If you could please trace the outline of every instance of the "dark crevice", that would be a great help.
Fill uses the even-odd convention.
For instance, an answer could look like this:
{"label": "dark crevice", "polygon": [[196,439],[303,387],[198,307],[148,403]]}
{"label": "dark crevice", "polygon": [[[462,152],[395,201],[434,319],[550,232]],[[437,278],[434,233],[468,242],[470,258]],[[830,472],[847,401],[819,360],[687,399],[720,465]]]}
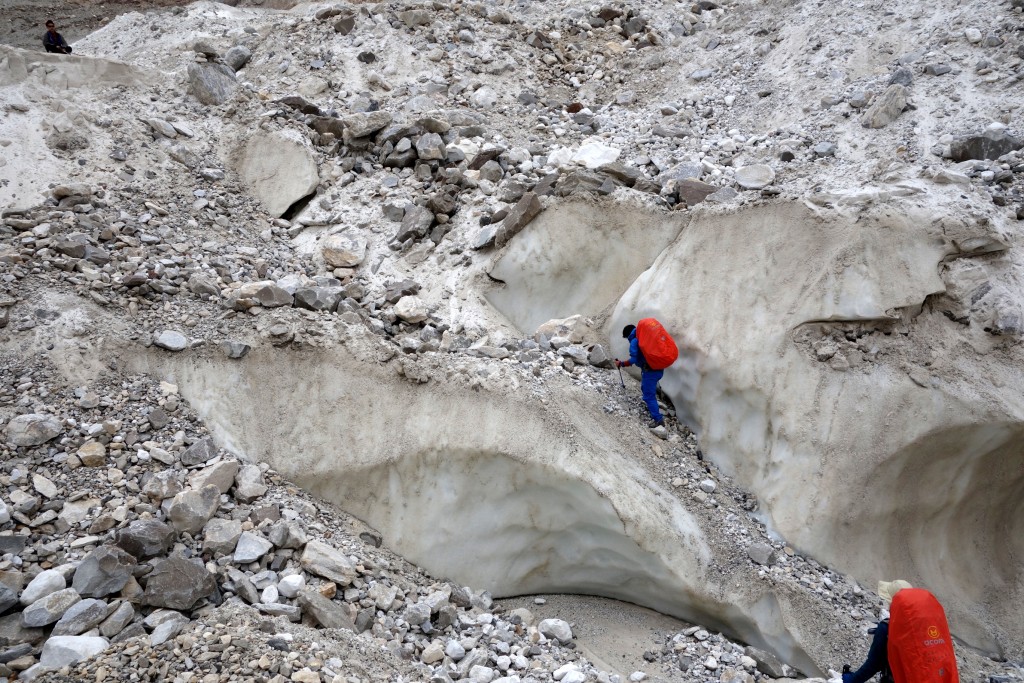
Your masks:
{"label": "dark crevice", "polygon": [[316,195],[316,193],[314,192],[301,198],[292,204],[281,216],[283,219],[291,221],[303,211]]}

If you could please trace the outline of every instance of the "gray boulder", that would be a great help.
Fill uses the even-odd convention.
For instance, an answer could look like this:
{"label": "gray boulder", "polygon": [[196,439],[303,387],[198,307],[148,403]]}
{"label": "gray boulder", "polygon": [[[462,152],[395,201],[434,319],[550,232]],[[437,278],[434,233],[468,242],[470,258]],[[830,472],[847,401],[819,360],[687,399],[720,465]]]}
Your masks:
{"label": "gray boulder", "polygon": [[775,172],[771,167],[765,164],[753,164],[736,169],[735,178],[738,185],[744,189],[753,190],[761,189],[772,183],[775,179]]}
{"label": "gray boulder", "polygon": [[298,594],[297,601],[303,612],[311,617],[323,628],[342,628],[355,631],[355,626],[346,609],[341,605],[314,591],[303,591]]}
{"label": "gray boulder", "polygon": [[864,127],[877,129],[882,128],[896,120],[907,106],[907,90],[905,86],[898,84],[893,84],[888,87],[872,104],[866,111],[861,120]]}
{"label": "gray boulder", "polygon": [[297,201],[313,193],[319,183],[317,163],[311,144],[306,138],[291,130],[282,130],[271,133],[259,132],[251,137],[239,153],[237,169],[242,179],[268,212],[275,217],[280,217]]}
{"label": "gray boulder", "polygon": [[150,636],[150,644],[152,648],[162,644],[175,637],[181,630],[186,625],[190,622],[189,618],[177,612],[170,612],[168,616],[155,626]]}
{"label": "gray boulder", "polygon": [[144,560],[167,553],[173,545],[176,537],[174,529],[161,521],[153,519],[131,521],[129,526],[117,532],[115,544],[139,560]]}
{"label": "gray boulder", "polygon": [[415,205],[409,207],[406,211],[399,229],[395,237],[395,241],[402,242],[410,238],[418,239],[426,236],[434,220],[434,213],[425,207]]}
{"label": "gray boulder", "polygon": [[210,438],[203,438],[193,444],[183,452],[180,458],[181,463],[186,466],[192,466],[204,463],[216,456],[216,448]]}
{"label": "gray boulder", "polygon": [[57,636],[51,638],[44,644],[39,662],[42,667],[56,669],[69,666],[103,652],[109,646],[109,642],[106,638],[91,636]]}
{"label": "gray boulder", "polygon": [[184,335],[176,331],[170,330],[164,330],[157,335],[153,341],[154,345],[167,350],[176,352],[181,351],[188,347],[188,340]]}
{"label": "gray boulder", "polygon": [[99,627],[100,634],[105,637],[111,638],[119,634],[134,618],[135,614],[135,610],[132,604],[126,601],[121,603],[114,612],[101,623]]}
{"label": "gray boulder", "polygon": [[297,549],[303,547],[307,541],[307,537],[304,531],[297,521],[279,520],[271,528],[269,534],[269,538],[274,545],[279,548]]}
{"label": "gray boulder", "polygon": [[18,603],[18,597],[16,592],[4,584],[0,584],[0,613],[6,612],[10,608]]}
{"label": "gray boulder", "polygon": [[119,591],[126,585],[137,564],[134,556],[116,546],[102,546],[89,553],[75,571],[72,586],[83,597],[103,597]]}
{"label": "gray boulder", "polygon": [[447,148],[441,136],[435,133],[427,133],[419,137],[415,144],[416,152],[419,159],[424,160],[444,160],[447,156]]}
{"label": "gray boulder", "polygon": [[955,139],[951,145],[951,158],[957,162],[973,160],[996,159],[1010,152],[1020,149],[1024,146],[1024,140],[1015,137],[1003,131],[989,131],[980,135],[968,136]]}
{"label": "gray boulder", "polygon": [[247,503],[254,501],[266,493],[267,488],[263,481],[263,475],[258,466],[253,464],[245,464],[240,469],[235,478],[235,490],[234,495],[237,500]]}
{"label": "gray boulder", "polygon": [[233,71],[237,72],[246,65],[251,58],[252,54],[250,49],[243,45],[236,45],[228,50],[224,56],[224,61]]}
{"label": "gray boulder", "polygon": [[240,536],[234,552],[233,559],[235,563],[242,564],[246,564],[257,561],[261,558],[274,547],[272,543],[258,534],[253,532],[243,532]]}
{"label": "gray boulder", "polygon": [[393,118],[390,113],[382,111],[374,111],[376,112],[358,113],[344,117],[343,121],[346,127],[345,136],[347,140],[369,136],[385,128],[392,122]]}
{"label": "gray boulder", "polygon": [[348,586],[357,575],[355,566],[344,553],[318,540],[312,540],[307,543],[300,559],[300,565],[309,572],[335,582],[342,586]]}
{"label": "gray boulder", "polygon": [[748,547],[748,555],[752,561],[763,566],[770,566],[776,563],[776,555],[772,547],[765,543],[757,542]]}
{"label": "gray boulder", "polygon": [[540,622],[538,626],[540,633],[547,637],[558,640],[560,643],[565,644],[571,641],[573,637],[571,628],[569,624],[563,620],[559,619],[545,619]]}
{"label": "gray boulder", "polygon": [[177,531],[195,536],[213,516],[219,507],[220,491],[215,485],[207,485],[198,490],[190,489],[182,492],[175,496],[168,511],[168,517],[172,525]]}
{"label": "gray boulder", "polygon": [[514,205],[502,222],[495,235],[494,246],[500,248],[510,240],[536,217],[543,209],[538,196],[532,192],[528,192]]}
{"label": "gray boulder", "polygon": [[153,572],[148,576],[145,590],[142,599],[143,605],[179,610],[189,610],[201,599],[211,594],[216,588],[215,579],[207,570],[202,561],[175,555],[158,563]]}
{"label": "gray boulder", "polygon": [[29,628],[39,628],[56,622],[75,604],[81,600],[81,596],[71,587],[48,595],[29,605],[21,614],[22,626]]}
{"label": "gray boulder", "polygon": [[334,309],[343,296],[343,289],[335,287],[310,287],[296,290],[294,296],[294,305],[297,307],[315,311],[330,311]]}
{"label": "gray boulder", "polygon": [[44,631],[40,628],[28,628],[23,625],[21,619],[21,613],[13,613],[0,618],[0,646],[7,647],[24,643],[35,644],[44,638]]}
{"label": "gray boulder", "polygon": [[200,103],[208,105],[220,105],[232,97],[237,87],[237,83],[232,68],[226,65],[218,63],[189,63],[187,70],[187,81],[190,92]]}
{"label": "gray boulder", "polygon": [[203,531],[203,551],[215,554],[229,554],[233,552],[242,534],[242,525],[241,521],[214,518],[207,523]]}
{"label": "gray boulder", "polygon": [[44,414],[26,414],[12,418],[7,425],[7,439],[17,446],[30,447],[43,444],[59,435],[63,429],[61,423],[55,416]]}
{"label": "gray boulder", "polygon": [[52,636],[72,636],[81,634],[99,625],[106,618],[108,607],[106,602],[102,600],[89,598],[73,604],[56,623],[52,632]]}
{"label": "gray boulder", "polygon": [[194,488],[201,488],[207,484],[216,486],[222,494],[228,492],[233,484],[241,464],[236,460],[224,460],[196,472],[190,478],[189,483]]}

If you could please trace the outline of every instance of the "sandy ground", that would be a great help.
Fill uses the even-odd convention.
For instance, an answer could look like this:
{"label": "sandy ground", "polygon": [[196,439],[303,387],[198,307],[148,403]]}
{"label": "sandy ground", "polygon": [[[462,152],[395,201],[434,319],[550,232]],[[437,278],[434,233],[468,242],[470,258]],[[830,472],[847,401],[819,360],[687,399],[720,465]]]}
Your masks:
{"label": "sandy ground", "polygon": [[[659,651],[667,635],[673,635],[688,627],[687,623],[630,603],[584,595],[546,595],[542,596],[522,596],[500,600],[499,604],[506,609],[526,608],[530,610],[538,621],[548,618],[560,618],[572,624],[578,650],[599,668],[627,677],[635,671],[642,671],[651,676],[659,675],[661,668],[661,662],[648,662],[642,657],[645,651]],[[535,604],[536,599],[544,600],[544,605]]]}

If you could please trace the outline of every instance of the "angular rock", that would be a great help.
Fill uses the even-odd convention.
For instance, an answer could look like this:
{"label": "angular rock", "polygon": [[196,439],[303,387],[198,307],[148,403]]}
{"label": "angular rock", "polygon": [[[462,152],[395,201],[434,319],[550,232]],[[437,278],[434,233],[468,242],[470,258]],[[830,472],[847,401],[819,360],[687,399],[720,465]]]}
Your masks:
{"label": "angular rock", "polygon": [[294,294],[294,306],[301,308],[316,311],[331,311],[335,309],[343,297],[343,289],[336,287],[310,287],[296,290]]}
{"label": "angular rock", "polygon": [[716,187],[696,180],[688,179],[677,183],[676,188],[676,193],[679,200],[683,202],[688,206],[694,206],[705,200],[708,196],[716,191]]}
{"label": "angular rock", "polygon": [[231,291],[226,300],[226,305],[234,310],[243,311],[257,305],[268,308],[291,306],[293,302],[293,297],[288,291],[275,283],[268,280],[248,283]]}
{"label": "angular rock", "polygon": [[157,335],[153,340],[154,345],[167,350],[176,352],[184,350],[188,347],[188,338],[179,332],[171,330],[164,330]]}
{"label": "angular rock", "polygon": [[240,469],[235,479],[235,488],[234,495],[237,500],[248,503],[253,501],[266,494],[267,488],[263,481],[263,475],[258,466],[253,464],[244,464]]}
{"label": "angular rock", "polygon": [[22,592],[20,598],[20,602],[23,606],[27,606],[48,595],[66,588],[66,581],[62,573],[53,569],[49,569],[41,572],[32,579]]}
{"label": "angular rock", "polygon": [[251,50],[247,47],[243,45],[236,45],[228,50],[224,56],[224,61],[233,71],[237,72],[247,64],[252,55]]}
{"label": "angular rock", "polygon": [[306,590],[298,594],[297,601],[304,613],[309,615],[321,626],[325,628],[342,628],[354,631],[356,627],[344,606],[325,597],[316,591]]}
{"label": "angular rock", "polygon": [[425,321],[429,316],[429,311],[424,301],[417,296],[404,296],[395,304],[394,311],[396,316],[408,323],[419,323]]}
{"label": "angular rock", "polygon": [[200,600],[216,590],[216,580],[207,570],[203,562],[197,559],[187,559],[177,554],[158,563],[152,573],[148,575],[146,587],[142,599],[143,605],[179,610],[189,610]]}
{"label": "angular rock", "polygon": [[863,127],[878,129],[882,128],[896,120],[906,107],[907,103],[907,90],[905,86],[898,84],[893,84],[888,87],[871,105],[865,112],[861,120]]}
{"label": "angular rock", "polygon": [[242,359],[251,349],[250,345],[237,341],[227,340],[221,343],[221,348],[229,359]]}
{"label": "angular rock", "polygon": [[238,564],[246,564],[257,561],[261,558],[274,547],[270,541],[256,533],[247,531],[242,533],[234,550],[233,561]]}
{"label": "angular rock", "polygon": [[20,415],[11,419],[8,423],[6,428],[8,440],[17,446],[30,447],[43,444],[59,435],[62,430],[61,422],[55,417],[50,415],[33,413]]}
{"label": "angular rock", "polygon": [[753,543],[748,548],[748,555],[752,561],[763,566],[770,566],[776,563],[776,555],[772,547],[765,543]]}
{"label": "angular rock", "polygon": [[447,148],[441,136],[435,133],[428,133],[420,136],[416,141],[415,146],[417,157],[422,160],[444,160],[447,156]]}
{"label": "angular rock", "polygon": [[401,617],[410,625],[417,626],[421,625],[429,620],[431,615],[431,610],[429,605],[422,602],[418,602],[408,606]]}
{"label": "angular rock", "polygon": [[118,531],[116,535],[115,544],[138,560],[144,560],[164,554],[173,546],[176,536],[175,530],[170,526],[158,520],[152,519],[145,519],[132,521],[127,527]]}
{"label": "angular rock", "polygon": [[180,461],[184,466],[192,466],[204,463],[216,456],[216,448],[210,438],[204,438],[194,443],[181,454]]}
{"label": "angular rock", "polygon": [[428,208],[414,205],[409,207],[406,211],[399,229],[395,237],[395,241],[403,243],[406,239],[413,238],[417,239],[426,236],[434,220],[434,215]]}
{"label": "angular rock", "polygon": [[110,643],[106,638],[91,636],[56,636],[47,640],[43,647],[39,662],[42,667],[56,669],[71,665],[94,656],[106,650]]}
{"label": "angular rock", "polygon": [[307,537],[305,532],[297,521],[278,520],[271,528],[269,532],[269,538],[274,545],[279,548],[297,549],[303,547],[307,541]]}
{"label": "angular rock", "polygon": [[207,523],[203,530],[203,552],[226,555],[234,552],[242,533],[242,523],[237,520],[214,518]]}
{"label": "angular rock", "polygon": [[318,540],[312,540],[307,543],[300,559],[300,565],[309,572],[335,582],[342,586],[348,586],[357,575],[356,568],[346,555],[323,542]]}
{"label": "angular rock", "polygon": [[281,596],[291,599],[297,597],[300,592],[305,588],[306,582],[303,574],[295,574],[282,578],[279,582],[277,587]]}
{"label": "angular rock", "polygon": [[78,449],[77,455],[82,464],[87,467],[100,467],[106,464],[106,447],[101,442],[88,442]]}
{"label": "angular rock", "polygon": [[758,671],[774,679],[785,678],[788,673],[782,662],[775,655],[751,646],[744,648],[744,654],[754,660]]}
{"label": "angular rock", "polygon": [[94,598],[103,597],[122,590],[132,575],[136,565],[135,557],[122,549],[114,546],[101,546],[88,554],[75,571],[72,586],[81,596]]}
{"label": "angular rock", "polygon": [[170,612],[168,616],[155,626],[150,636],[150,644],[152,648],[160,645],[175,637],[190,621],[188,617],[176,612]]}
{"label": "angular rock", "polygon": [[100,624],[99,629],[101,635],[108,638],[111,638],[119,634],[133,619],[135,615],[135,610],[133,606],[130,602],[125,601],[121,603],[115,611]]}
{"label": "angular rock", "polygon": [[168,138],[177,138],[177,132],[172,125],[163,119],[155,118],[148,118],[144,120],[151,128],[156,133],[161,136]]}
{"label": "angular rock", "polygon": [[46,498],[52,500],[58,495],[59,491],[58,487],[49,479],[39,474],[33,474],[32,479],[34,489]]}
{"label": "angular rock", "polygon": [[509,212],[502,222],[495,235],[494,242],[495,247],[499,248],[503,246],[531,222],[543,209],[538,196],[532,192],[527,192]]}
{"label": "angular rock", "polygon": [[0,646],[4,647],[26,643],[34,644],[42,640],[44,633],[43,629],[35,628],[27,628],[21,624],[21,613],[13,613],[0,618]]}
{"label": "angular rock", "polygon": [[599,168],[607,164],[611,164],[617,160],[621,153],[620,149],[609,146],[597,141],[592,140],[584,142],[572,157],[572,161],[582,165],[591,170]]}
{"label": "angular rock", "polygon": [[175,496],[168,511],[168,518],[172,525],[177,531],[195,536],[213,516],[219,507],[220,495],[219,489],[213,485],[208,485],[200,489],[189,489]]}
{"label": "angular rock", "polygon": [[602,345],[595,345],[589,350],[588,361],[592,366],[607,369],[611,369],[615,367],[613,360],[607,353]]}
{"label": "angular rock", "polygon": [[250,138],[241,151],[237,168],[239,175],[255,196],[272,216],[280,217],[295,203],[313,193],[320,182],[315,155],[310,142],[296,131],[287,129],[265,134],[257,134]]}
{"label": "angular rock", "polygon": [[240,463],[236,460],[224,460],[194,473],[189,479],[189,485],[193,488],[199,489],[206,485],[212,485],[217,486],[221,493],[227,493],[230,489],[240,468]]}
{"label": "angular rock", "polygon": [[81,596],[72,588],[67,588],[50,594],[34,602],[26,608],[21,614],[22,625],[27,628],[37,628],[49,625],[57,621],[75,604],[81,600]]}
{"label": "angular rock", "polygon": [[538,628],[541,634],[549,638],[557,639],[561,644],[565,644],[571,641],[573,637],[571,628],[569,624],[563,620],[559,619],[544,619],[539,623]]}
{"label": "angular rock", "polygon": [[390,113],[382,111],[374,111],[376,112],[358,113],[347,116],[343,118],[346,128],[345,135],[347,139],[363,138],[383,129],[392,123],[393,118]]}
{"label": "angular rock", "polygon": [[326,263],[333,268],[351,268],[359,265],[365,260],[367,245],[367,241],[363,238],[342,233],[325,236],[320,242],[321,252]]}
{"label": "angular rock", "polygon": [[84,599],[71,606],[56,623],[52,632],[51,636],[72,636],[81,634],[99,625],[107,617],[107,604],[104,600],[92,599]]}
{"label": "angular rock", "polygon": [[775,181],[775,172],[771,167],[765,164],[754,164],[736,169],[735,178],[738,185],[745,189],[752,190],[761,189]]}
{"label": "angular rock", "polygon": [[17,593],[5,584],[0,584],[0,613],[5,612],[19,602]]}
{"label": "angular rock", "polygon": [[1003,131],[988,131],[980,135],[962,137],[954,140],[950,147],[951,158],[955,161],[994,159],[1024,147],[1024,140],[1015,137]]}
{"label": "angular rock", "polygon": [[213,62],[202,63],[190,63],[187,68],[187,80],[190,92],[202,104],[217,106],[225,102],[232,97],[237,87],[234,71],[229,66]]}

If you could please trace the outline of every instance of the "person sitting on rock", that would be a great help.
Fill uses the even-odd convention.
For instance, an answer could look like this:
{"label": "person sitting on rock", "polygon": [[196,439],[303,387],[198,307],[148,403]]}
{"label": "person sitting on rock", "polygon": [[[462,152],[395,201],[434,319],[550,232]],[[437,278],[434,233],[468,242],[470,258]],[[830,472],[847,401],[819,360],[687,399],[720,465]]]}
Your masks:
{"label": "person sitting on rock", "polygon": [[51,20],[47,20],[45,25],[47,30],[43,37],[43,42],[46,52],[51,53],[70,54],[72,50],[63,37],[55,28],[55,23]]}
{"label": "person sitting on rock", "polygon": [[664,370],[654,370],[647,363],[638,341],[635,325],[628,325],[623,328],[622,337],[629,340],[630,359],[626,361],[620,361],[616,359],[616,366],[620,368],[634,365],[640,367],[642,375],[641,382],[641,391],[643,399],[652,420],[649,426],[653,428],[664,426],[664,419],[660,411],[657,399],[657,387],[659,382],[664,374]]}

